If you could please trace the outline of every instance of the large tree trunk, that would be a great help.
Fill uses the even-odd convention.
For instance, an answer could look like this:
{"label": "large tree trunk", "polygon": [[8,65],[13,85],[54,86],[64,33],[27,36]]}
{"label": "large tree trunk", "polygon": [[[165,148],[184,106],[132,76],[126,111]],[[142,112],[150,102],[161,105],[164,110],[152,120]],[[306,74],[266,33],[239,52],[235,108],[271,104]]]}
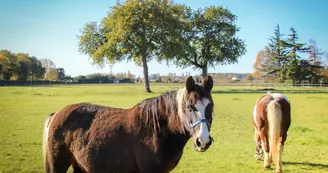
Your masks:
{"label": "large tree trunk", "polygon": [[143,68],[144,82],[145,88],[145,92],[151,93],[152,91],[151,92],[150,87],[148,73],[148,69],[147,60],[147,56],[145,55],[144,54],[142,58]]}
{"label": "large tree trunk", "polygon": [[203,65],[205,66],[202,66],[202,76],[204,80],[207,76],[207,65]]}

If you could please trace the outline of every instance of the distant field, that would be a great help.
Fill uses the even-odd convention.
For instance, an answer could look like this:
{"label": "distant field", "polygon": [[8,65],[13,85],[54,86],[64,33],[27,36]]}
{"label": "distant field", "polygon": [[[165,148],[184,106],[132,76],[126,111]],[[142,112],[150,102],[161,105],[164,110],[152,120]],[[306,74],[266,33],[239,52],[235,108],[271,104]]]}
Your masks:
{"label": "distant field", "polygon": [[[43,123],[48,114],[54,112],[68,104],[80,102],[89,102],[116,107],[129,108],[146,98],[156,96],[165,91],[181,88],[183,85],[152,85],[153,94],[144,94],[142,85],[127,84],[125,85],[80,85],[37,87],[0,87],[0,172],[43,172],[41,147]],[[215,104],[215,114],[211,134],[215,140],[210,149],[204,153],[195,152],[190,141],[186,146],[183,156],[179,164],[173,172],[211,172],[215,173],[222,172],[243,172],[247,173],[260,172],[274,172],[274,169],[267,170],[262,166],[264,162],[255,160],[254,156],[253,131],[251,117],[254,104],[258,97],[264,93],[266,88],[217,86],[213,90],[213,97]],[[283,171],[288,172],[328,172],[328,88],[274,88],[285,93],[291,102],[292,110],[292,121],[283,155]]]}

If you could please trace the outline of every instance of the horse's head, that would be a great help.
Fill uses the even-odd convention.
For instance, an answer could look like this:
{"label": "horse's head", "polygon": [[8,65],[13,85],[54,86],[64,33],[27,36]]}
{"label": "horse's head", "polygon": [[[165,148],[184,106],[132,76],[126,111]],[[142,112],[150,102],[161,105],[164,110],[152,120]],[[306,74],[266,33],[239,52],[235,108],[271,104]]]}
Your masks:
{"label": "horse's head", "polygon": [[188,77],[186,80],[184,95],[184,103],[182,107],[183,115],[185,123],[185,127],[190,134],[193,140],[194,144],[195,150],[202,152],[207,150],[211,144],[213,139],[210,135],[210,130],[212,122],[213,102],[211,95],[211,90],[213,86],[213,79],[209,76],[204,79],[201,85],[196,84],[192,77]]}

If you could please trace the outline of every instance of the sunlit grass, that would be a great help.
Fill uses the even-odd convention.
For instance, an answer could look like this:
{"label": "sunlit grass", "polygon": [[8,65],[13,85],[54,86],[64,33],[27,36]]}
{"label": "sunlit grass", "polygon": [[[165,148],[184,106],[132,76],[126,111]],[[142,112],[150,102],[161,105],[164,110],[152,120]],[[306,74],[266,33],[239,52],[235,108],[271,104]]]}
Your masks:
{"label": "sunlit grass", "polygon": [[[170,85],[152,85],[153,94],[144,94],[143,85],[128,85],[82,85],[39,87],[0,87],[0,172],[43,172],[41,145],[43,122],[49,114],[56,111],[66,105],[79,102],[88,102],[117,107],[128,108],[146,98],[156,96],[165,91],[181,88],[182,84]],[[266,92],[261,90],[263,88],[216,86],[213,90],[213,97],[215,104],[215,114],[211,134],[215,141],[207,152],[201,153],[195,152],[190,141],[186,146],[183,156],[179,164],[173,172],[274,172],[274,169],[263,169],[263,162],[254,159],[255,147],[253,143],[253,129],[251,121],[251,115],[255,101],[262,94]],[[325,88],[275,88],[284,92],[290,100],[292,105],[292,121],[283,155],[283,171],[288,172],[328,172],[328,95]],[[318,93],[302,93],[306,91],[318,91]],[[243,91],[253,91],[244,94]]]}

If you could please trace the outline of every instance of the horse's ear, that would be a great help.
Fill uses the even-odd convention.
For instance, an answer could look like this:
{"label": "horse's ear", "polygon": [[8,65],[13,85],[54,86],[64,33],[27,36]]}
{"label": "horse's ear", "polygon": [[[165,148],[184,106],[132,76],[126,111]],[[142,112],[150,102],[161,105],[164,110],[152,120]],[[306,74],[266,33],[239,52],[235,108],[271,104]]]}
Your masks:
{"label": "horse's ear", "polygon": [[203,81],[202,83],[203,87],[204,87],[210,91],[212,90],[213,84],[213,80],[211,76],[207,76]]}
{"label": "horse's ear", "polygon": [[187,91],[190,92],[194,89],[195,85],[195,83],[194,79],[190,76],[188,77],[187,78],[185,83]]}

